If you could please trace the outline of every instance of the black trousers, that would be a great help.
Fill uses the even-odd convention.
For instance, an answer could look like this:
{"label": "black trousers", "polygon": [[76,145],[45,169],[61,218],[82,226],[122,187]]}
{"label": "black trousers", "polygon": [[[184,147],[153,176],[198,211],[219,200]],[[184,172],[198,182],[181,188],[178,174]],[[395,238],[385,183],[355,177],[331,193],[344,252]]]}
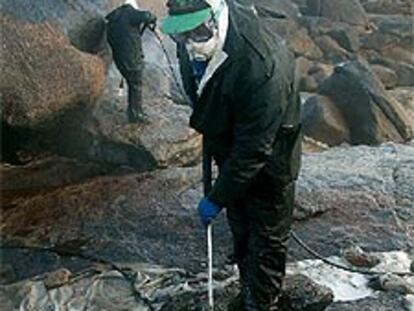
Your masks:
{"label": "black trousers", "polygon": [[[128,91],[128,111],[132,111],[136,113],[142,113],[142,95],[143,75],[144,63],[142,57],[135,56],[130,59],[135,59],[135,66],[131,67],[127,66],[128,62],[118,55],[114,49],[113,54],[114,61],[116,66],[127,83]],[[137,61],[137,59],[141,59],[141,61]]]}
{"label": "black trousers", "polygon": [[127,83],[128,89],[128,110],[132,110],[137,113],[142,113],[142,68],[135,70],[120,70]]}
{"label": "black trousers", "polygon": [[282,283],[285,273],[287,250],[287,241],[289,237],[292,220],[295,187],[293,183],[279,184],[264,175],[250,187],[245,199],[227,208],[227,216],[233,237],[234,247],[234,257],[239,267],[246,296],[244,307],[246,311],[264,311],[277,310],[277,304],[281,291]]}
{"label": "black trousers", "polygon": [[139,82],[131,81],[127,80],[128,92],[128,108],[129,110],[133,110],[138,113],[142,113],[142,86],[141,82]]}

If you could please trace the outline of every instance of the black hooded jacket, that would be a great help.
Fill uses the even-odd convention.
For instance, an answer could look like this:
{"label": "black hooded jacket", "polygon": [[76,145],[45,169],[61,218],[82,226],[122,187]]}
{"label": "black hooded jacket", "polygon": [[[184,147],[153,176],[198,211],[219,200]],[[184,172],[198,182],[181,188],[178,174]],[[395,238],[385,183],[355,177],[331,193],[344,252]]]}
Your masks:
{"label": "black hooded jacket", "polygon": [[142,65],[143,54],[142,49],[141,36],[144,26],[155,18],[150,12],[138,10],[128,4],[126,4],[119,7],[106,16],[107,22],[107,39],[112,49],[114,59],[121,72],[125,72],[139,70]]}
{"label": "black hooded jacket", "polygon": [[192,99],[194,109],[190,119],[190,125],[205,136],[209,149],[219,166],[219,176],[207,197],[220,206],[228,206],[244,197],[249,187],[259,180],[281,185],[291,182],[297,178],[300,162],[301,149],[300,120],[300,100],[296,89],[294,75],[295,67],[294,58],[281,39],[275,34],[268,31],[252,5],[241,5],[235,1],[227,1],[229,8],[229,27],[224,47],[228,57],[223,64],[219,67],[205,86],[200,96],[196,96],[196,85],[192,77],[188,55],[184,46],[177,47],[180,61],[180,67],[186,91]]}

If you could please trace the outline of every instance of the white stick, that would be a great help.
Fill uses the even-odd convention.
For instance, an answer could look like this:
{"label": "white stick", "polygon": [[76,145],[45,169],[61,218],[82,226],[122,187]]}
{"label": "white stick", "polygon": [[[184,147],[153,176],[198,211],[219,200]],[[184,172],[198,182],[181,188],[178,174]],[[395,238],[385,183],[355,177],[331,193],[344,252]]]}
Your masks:
{"label": "white stick", "polygon": [[214,310],[214,306],[213,285],[213,251],[212,230],[212,225],[210,222],[207,227],[207,236],[208,256],[208,288],[209,308],[210,310]]}

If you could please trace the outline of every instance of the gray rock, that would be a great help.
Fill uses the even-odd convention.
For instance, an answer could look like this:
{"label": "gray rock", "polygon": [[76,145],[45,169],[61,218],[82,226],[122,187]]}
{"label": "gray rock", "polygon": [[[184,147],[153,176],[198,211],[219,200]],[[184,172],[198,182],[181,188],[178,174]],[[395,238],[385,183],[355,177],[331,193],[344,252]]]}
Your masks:
{"label": "gray rock", "polygon": [[[386,205],[401,211],[401,218],[403,214],[402,209],[412,215],[412,203],[414,198],[409,185],[413,183],[411,175],[414,168],[413,147],[388,144],[378,147],[369,147],[363,146],[350,148],[342,147],[334,148],[319,154],[310,154],[303,157],[303,164],[301,173],[298,183],[298,191],[296,217],[302,218],[332,209],[338,209],[344,210],[358,208],[366,209],[367,205],[374,209]],[[413,217],[408,215],[407,220]]]}
{"label": "gray rock", "polygon": [[[302,157],[303,163],[300,177],[297,184],[296,206],[294,214],[296,219],[307,220],[296,223],[295,228],[296,233],[315,250],[324,256],[338,255],[340,250],[352,243],[363,246],[365,251],[370,252],[410,248],[413,244],[412,237],[414,233],[411,224],[414,220],[413,197],[414,173],[414,150],[412,146],[390,144],[384,144],[379,147],[357,146],[351,148],[346,146],[336,147],[320,153],[307,154]],[[298,248],[295,242],[291,243],[291,257],[297,259],[309,258],[309,254]]]}
{"label": "gray rock", "polygon": [[43,280],[45,288],[49,290],[55,288],[60,287],[68,283],[72,274],[69,270],[65,269],[59,269],[59,270],[48,273]]}
{"label": "gray rock", "polygon": [[259,14],[263,17],[272,17],[274,13],[277,13],[285,16],[291,19],[297,19],[300,14],[299,9],[297,5],[291,1],[287,0],[255,0],[254,4]]}
{"label": "gray rock", "polygon": [[379,52],[382,57],[388,58],[398,62],[414,65],[414,58],[411,52],[414,41],[414,37],[412,33],[412,26],[414,22],[414,18],[412,17],[380,15],[377,15],[370,18],[373,27],[373,31],[365,33],[361,35],[361,47],[364,49],[371,49]]}
{"label": "gray rock", "polygon": [[359,50],[359,46],[360,46],[358,33],[355,31],[353,31],[351,27],[346,27],[348,28],[338,28],[330,30],[328,33],[331,37],[337,41],[339,45],[347,50],[347,51],[352,52],[356,52]]}
{"label": "gray rock", "polygon": [[316,44],[323,53],[324,55],[324,59],[328,60],[331,63],[336,63],[346,61],[354,58],[353,54],[348,51],[339,45],[338,42],[331,37],[327,35],[323,35],[315,38],[314,40]]}
{"label": "gray rock", "polygon": [[334,66],[332,65],[322,63],[314,62],[312,66],[309,69],[308,73],[315,79],[319,86],[326,78],[328,78],[333,72]]}
{"label": "gray rock", "polygon": [[317,60],[322,58],[323,53],[319,47],[315,43],[303,27],[296,32],[291,35],[288,39],[288,44],[296,56],[301,56],[306,57],[312,60]]}
{"label": "gray rock", "polygon": [[324,64],[317,62],[313,62],[308,59],[304,57],[300,57],[296,59],[296,76],[298,81],[299,87],[299,92],[306,92],[311,93],[316,91],[322,81],[331,75],[333,68],[332,66]]}
{"label": "gray rock", "polygon": [[303,56],[311,59],[320,59],[323,55],[319,48],[316,45],[311,37],[310,37],[306,28],[300,25],[298,21],[291,19],[272,19],[266,18],[264,22],[266,26],[272,33],[276,33],[284,39],[285,39],[288,45],[297,57]]}
{"label": "gray rock", "polygon": [[[400,87],[402,88],[397,88],[393,90],[388,91],[391,95],[395,97],[404,107],[405,111],[406,110],[407,114],[411,120],[414,120],[414,87]],[[411,122],[411,128],[414,133],[414,122]]]}
{"label": "gray rock", "polygon": [[364,27],[368,24],[368,20],[367,16],[363,7],[358,0],[307,0],[307,11],[309,15],[325,17],[333,21],[343,22],[349,24],[356,26],[360,26]]}
{"label": "gray rock", "polygon": [[355,301],[349,302],[338,302],[333,304],[326,309],[326,311],[346,311],[363,310],[369,311],[373,310],[378,311],[387,311],[391,310],[406,311],[411,311],[406,308],[405,302],[403,296],[399,294],[382,294],[377,297],[373,297],[365,298]]}
{"label": "gray rock", "polygon": [[[310,78],[308,74],[309,69],[311,66],[311,61],[304,57],[298,57],[297,59],[296,57],[296,62],[295,75],[298,81],[299,87],[300,92],[309,92],[308,81],[307,79]],[[315,82],[314,79],[310,82],[316,84],[316,80]],[[311,88],[312,90],[314,85],[312,83]],[[315,90],[310,91],[311,92]]]}
{"label": "gray rock", "polygon": [[321,311],[326,309],[333,301],[333,293],[329,288],[317,284],[304,275],[293,275],[286,278],[282,296],[280,300],[280,306],[281,310],[292,311],[308,310]]}
{"label": "gray rock", "polygon": [[298,85],[298,89],[302,92],[314,92],[318,89],[319,85],[314,77],[307,75],[305,76],[300,77]]}
{"label": "gray rock", "polygon": [[394,15],[413,15],[413,9],[411,0],[373,0],[375,1],[369,0],[360,0],[365,9],[367,13],[375,14]]}
{"label": "gray rock", "polygon": [[381,142],[390,140],[397,141],[406,141],[410,139],[411,135],[409,125],[412,121],[407,117],[403,107],[400,103],[386,93],[385,88],[369,67],[364,63],[354,61],[337,65],[332,76],[325,80],[320,87],[319,92],[323,95],[327,96],[336,103],[338,108],[342,113],[350,131],[350,142],[353,144],[377,144]]}
{"label": "gray rock", "polygon": [[398,82],[398,78],[396,72],[389,68],[381,65],[372,65],[372,69],[373,71],[378,77],[386,88],[389,89],[395,88]]}
{"label": "gray rock", "polygon": [[327,97],[319,95],[312,96],[304,103],[303,107],[302,120],[304,128],[304,134],[314,139],[332,146],[334,145],[338,145],[344,142],[350,142],[350,133],[343,115],[336,105]]}
{"label": "gray rock", "polygon": [[376,277],[370,281],[370,285],[373,289],[378,290],[389,292],[395,292],[404,295],[414,295],[414,283],[407,278],[403,278],[403,277],[391,274],[381,275]]}
{"label": "gray rock", "polygon": [[401,43],[409,45],[411,43],[412,45],[413,39],[412,27],[414,20],[414,16],[389,15],[371,15],[370,20],[375,26],[378,33],[384,34],[388,34],[400,39]]}
{"label": "gray rock", "polygon": [[376,64],[381,65],[387,67],[396,72],[398,79],[397,86],[414,86],[414,66],[407,63],[402,62],[394,60],[389,58],[385,58],[377,55],[373,55],[373,56],[366,57],[370,63],[375,65]]}
{"label": "gray rock", "polygon": [[409,47],[394,46],[389,48],[382,51],[380,52],[384,55],[382,56],[384,57],[395,60],[401,63],[406,64],[413,66],[414,66],[414,57],[412,51],[412,47],[414,43],[414,40]]}
{"label": "gray rock", "polygon": [[159,79],[145,80],[143,107],[148,116],[147,122],[138,124],[128,124],[126,114],[127,98],[126,89],[119,94],[118,82],[122,78],[113,65],[110,70],[104,95],[95,106],[91,116],[80,129],[75,130],[73,135],[79,139],[67,140],[66,147],[67,152],[90,160],[119,166],[124,165],[135,167],[139,171],[168,167],[176,165],[187,165],[195,163],[199,159],[201,151],[201,136],[188,126],[188,120],[192,109],[188,106],[174,104],[171,99],[166,96]]}
{"label": "gray rock", "polygon": [[377,265],[380,261],[380,260],[377,256],[373,254],[367,253],[357,246],[352,246],[347,248],[342,251],[342,254],[347,261],[354,266],[358,267],[362,267],[371,268]]}

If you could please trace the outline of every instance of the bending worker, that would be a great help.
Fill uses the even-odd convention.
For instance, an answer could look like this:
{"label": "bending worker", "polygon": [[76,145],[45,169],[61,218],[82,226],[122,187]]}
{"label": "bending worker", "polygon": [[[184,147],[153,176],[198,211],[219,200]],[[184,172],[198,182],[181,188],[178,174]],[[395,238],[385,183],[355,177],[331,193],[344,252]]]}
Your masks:
{"label": "bending worker", "polygon": [[247,0],[232,1],[216,0],[168,0],[168,15],[161,24],[161,29],[177,43],[179,62],[185,88],[193,104],[193,112],[190,119],[190,125],[203,135],[207,146],[219,168],[219,175],[208,195],[200,200],[198,209],[202,222],[206,224],[215,218],[222,208],[226,208],[234,243],[234,256],[241,275],[242,290],[229,307],[230,310],[278,310],[277,305],[285,272],[287,241],[291,226],[295,187],[294,182],[297,177],[300,164],[300,103],[294,82],[294,59],[280,38],[273,34],[265,31],[255,7]]}
{"label": "bending worker", "polygon": [[139,122],[145,120],[145,115],[142,108],[142,75],[144,63],[143,58],[141,35],[147,27],[154,28],[156,23],[156,17],[148,11],[142,11],[135,9],[131,4],[124,4],[116,9],[106,16],[107,22],[107,38],[108,42],[111,47],[114,61],[118,69],[127,82],[128,90],[128,103],[127,114],[130,122]]}

